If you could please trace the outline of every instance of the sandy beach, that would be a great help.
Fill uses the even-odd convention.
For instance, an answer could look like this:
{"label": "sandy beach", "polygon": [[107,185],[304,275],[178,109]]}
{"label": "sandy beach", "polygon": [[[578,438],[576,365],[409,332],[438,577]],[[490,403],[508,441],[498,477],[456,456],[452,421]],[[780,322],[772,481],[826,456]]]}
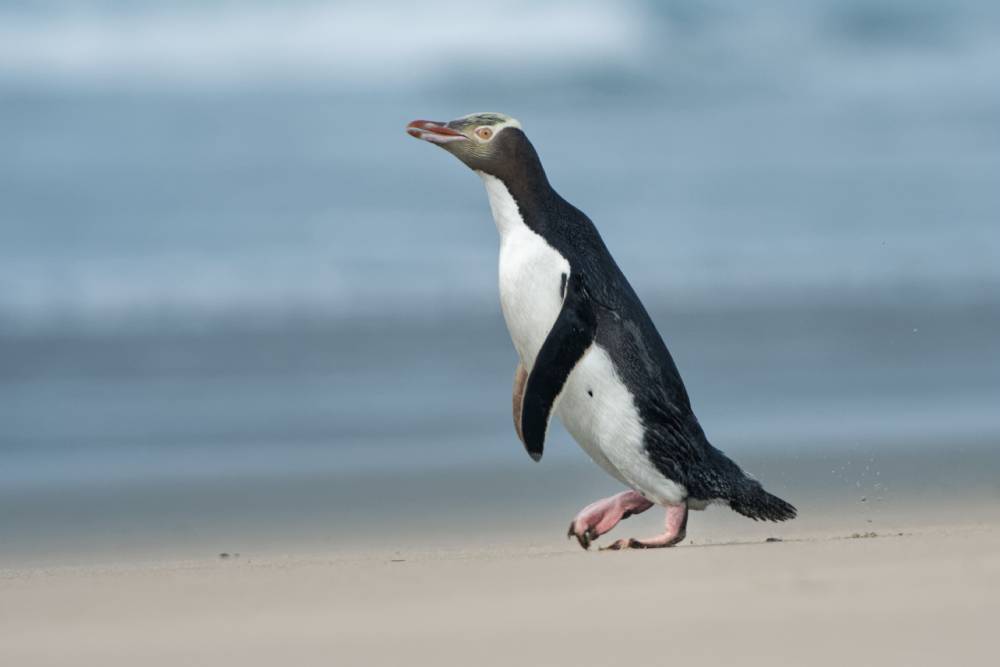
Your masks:
{"label": "sandy beach", "polygon": [[[976,666],[1000,662],[1000,141],[1000,2],[509,2],[497,5],[299,0],[240,2],[0,1],[0,667],[531,667]],[[717,505],[693,514],[677,548],[626,552],[583,551],[565,532],[580,508],[649,478],[635,434],[687,414],[670,366],[676,365],[706,438],[799,513],[794,522],[759,524]],[[511,419],[514,370],[541,351],[544,321],[573,280],[586,279],[612,366],[601,364],[592,416],[571,410],[615,450],[618,427],[641,477],[607,475],[552,418],[539,462],[529,459]],[[486,110],[516,117],[533,149],[487,117],[492,139],[439,135],[466,163],[407,135],[412,119],[450,120]],[[664,512],[659,507],[624,522],[595,545],[661,532]],[[668,365],[634,305],[633,289],[672,354]],[[667,457],[667,477],[692,486]]]}
{"label": "sandy beach", "polygon": [[[11,665],[445,665],[699,663],[839,665],[843,664],[932,665],[947,660],[975,661],[993,655],[995,621],[1000,615],[1000,512],[981,504],[970,513],[956,506],[927,526],[914,514],[880,518],[877,531],[852,531],[865,520],[832,514],[779,527],[732,521],[725,510],[709,510],[695,539],[673,549],[621,553],[585,551],[554,537],[503,537],[495,543],[439,548],[412,538],[396,549],[347,549],[328,554],[217,555],[199,560],[3,570],[0,580],[0,664]],[[654,527],[648,522],[619,527],[618,532]]]}

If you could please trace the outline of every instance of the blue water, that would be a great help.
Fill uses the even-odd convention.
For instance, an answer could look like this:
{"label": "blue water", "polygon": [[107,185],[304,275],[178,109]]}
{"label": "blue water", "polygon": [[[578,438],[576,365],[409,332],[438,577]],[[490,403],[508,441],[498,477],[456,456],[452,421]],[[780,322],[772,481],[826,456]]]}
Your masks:
{"label": "blue water", "polygon": [[[496,305],[496,234],[479,180],[446,154],[404,135],[405,122],[493,109],[519,116],[560,192],[590,215],[652,312],[680,364],[705,427],[716,444],[735,453],[770,447],[932,446],[995,441],[1000,428],[1000,5],[982,0],[953,3],[815,0],[777,3],[506,3],[472,12],[466,3],[389,3],[0,2],[0,486],[15,493],[165,480],[211,480],[387,469],[408,473],[454,465],[526,464],[507,414],[514,357]],[[557,430],[551,456],[581,457]]]}

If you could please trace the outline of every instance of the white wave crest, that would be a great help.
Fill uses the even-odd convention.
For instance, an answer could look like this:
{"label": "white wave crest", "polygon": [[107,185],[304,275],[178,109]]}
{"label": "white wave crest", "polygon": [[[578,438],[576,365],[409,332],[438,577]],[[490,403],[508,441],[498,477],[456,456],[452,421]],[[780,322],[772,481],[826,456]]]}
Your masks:
{"label": "white wave crest", "polygon": [[624,63],[636,58],[644,36],[642,12],[632,3],[557,2],[544,4],[518,0],[488,6],[441,0],[426,0],[420,3],[290,3],[263,6],[259,5],[145,6],[137,11],[72,11],[28,13],[0,9],[0,78],[41,80],[156,82],[238,82],[273,78],[322,80],[342,84],[414,85],[438,80],[472,68],[484,72],[510,70],[531,77],[531,65],[544,65],[546,69]]}

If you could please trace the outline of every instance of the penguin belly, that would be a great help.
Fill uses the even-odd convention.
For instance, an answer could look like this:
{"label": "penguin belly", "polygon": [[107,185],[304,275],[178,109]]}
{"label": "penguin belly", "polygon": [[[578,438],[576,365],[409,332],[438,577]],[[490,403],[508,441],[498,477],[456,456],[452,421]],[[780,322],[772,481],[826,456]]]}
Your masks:
{"label": "penguin belly", "polygon": [[669,479],[657,470],[647,455],[644,444],[645,430],[632,394],[617,373],[612,358],[605,349],[595,342],[569,376],[555,410],[568,431],[590,457],[620,481],[643,494],[647,499],[662,505],[684,504],[688,492],[683,486]]}

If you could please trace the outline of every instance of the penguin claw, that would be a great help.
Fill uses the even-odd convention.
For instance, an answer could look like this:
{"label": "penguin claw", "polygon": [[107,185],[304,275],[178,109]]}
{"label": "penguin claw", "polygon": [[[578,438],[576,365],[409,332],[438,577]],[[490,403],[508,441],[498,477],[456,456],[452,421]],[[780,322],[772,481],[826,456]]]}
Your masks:
{"label": "penguin claw", "polygon": [[617,540],[611,544],[600,549],[602,551],[615,551],[633,549],[639,549],[646,548],[646,545],[633,538],[623,538],[618,540]]}
{"label": "penguin claw", "polygon": [[567,538],[576,538],[581,547],[585,550],[588,550],[592,540],[594,540],[599,536],[589,528],[585,531],[581,533],[577,533],[574,526],[575,522],[571,522],[569,529],[567,533]]}
{"label": "penguin claw", "polygon": [[667,539],[659,538],[654,538],[647,542],[634,538],[622,538],[607,546],[600,549],[602,551],[608,550],[613,551],[637,549],[654,549],[674,547],[686,537],[683,533],[679,535],[672,536]]}

